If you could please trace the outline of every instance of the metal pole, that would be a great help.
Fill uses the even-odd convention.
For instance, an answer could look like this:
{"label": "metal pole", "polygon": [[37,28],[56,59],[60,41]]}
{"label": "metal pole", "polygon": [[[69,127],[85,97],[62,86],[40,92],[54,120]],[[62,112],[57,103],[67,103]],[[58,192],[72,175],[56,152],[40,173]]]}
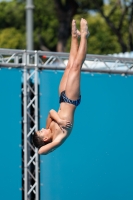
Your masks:
{"label": "metal pole", "polygon": [[33,12],[34,6],[32,2],[32,0],[27,0],[26,3],[27,3],[26,6],[26,38],[27,46],[27,50],[33,50]]}
{"label": "metal pole", "polygon": [[[35,55],[35,62],[36,66],[35,71],[35,84],[34,82],[35,86],[35,121],[36,127],[35,129],[37,132],[38,128],[38,54],[36,50]],[[36,156],[35,161],[36,159],[36,168],[35,170],[36,184],[37,182],[36,187],[36,200],[39,200],[39,174],[38,176],[39,170],[38,171],[39,166],[38,159],[38,153],[36,148],[35,150]]]}
{"label": "metal pole", "polygon": [[28,177],[27,174],[27,76],[26,61],[26,51],[25,54],[23,56],[23,60],[25,64],[25,66],[23,74],[24,79],[23,83],[24,87],[23,85],[24,90],[23,92],[24,108],[24,118],[23,122],[24,126],[24,199],[27,200],[28,183],[27,178]]}

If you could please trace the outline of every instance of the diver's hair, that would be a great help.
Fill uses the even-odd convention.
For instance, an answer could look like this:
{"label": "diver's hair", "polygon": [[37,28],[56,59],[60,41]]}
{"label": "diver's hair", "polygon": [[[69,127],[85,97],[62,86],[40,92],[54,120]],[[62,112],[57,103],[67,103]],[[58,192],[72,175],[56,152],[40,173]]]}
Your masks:
{"label": "diver's hair", "polygon": [[46,144],[37,134],[35,131],[32,137],[32,140],[35,147],[39,149],[40,148]]}

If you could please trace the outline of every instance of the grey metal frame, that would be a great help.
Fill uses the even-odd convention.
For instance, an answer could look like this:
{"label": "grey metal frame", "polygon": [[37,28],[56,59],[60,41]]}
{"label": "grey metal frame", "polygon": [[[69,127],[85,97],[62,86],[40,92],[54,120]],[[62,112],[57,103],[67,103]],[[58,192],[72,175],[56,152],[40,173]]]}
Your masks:
{"label": "grey metal frame", "polygon": [[[31,139],[33,131],[35,131],[39,129],[38,120],[38,115],[39,111],[38,104],[39,97],[38,92],[39,82],[38,78],[39,76],[38,71],[47,69],[52,70],[64,70],[66,66],[68,60],[69,54],[67,53],[46,52],[40,51],[20,50],[4,49],[0,49],[0,68],[21,68],[23,71],[23,131],[23,136],[24,140],[23,149],[23,153],[24,161],[23,168],[24,200],[31,199],[34,193],[34,199],[39,200],[39,159],[38,155],[37,150],[33,145]],[[90,73],[103,73],[114,74],[129,75],[133,75],[133,58],[128,58],[108,56],[95,55],[91,55],[87,54],[86,59],[83,65],[82,71]]]}
{"label": "grey metal frame", "polygon": [[[23,128],[24,144],[23,148],[24,160],[24,165],[23,163],[24,169],[24,177],[23,181],[24,187],[24,200],[31,199],[33,199],[33,195],[35,200],[39,200],[39,177],[38,172],[39,174],[38,156],[37,149],[33,146],[32,141],[32,133],[37,130],[38,130],[38,70],[36,66],[33,71],[28,69],[27,68],[26,63],[30,58],[25,52],[23,55],[22,60],[25,64],[23,72]],[[37,55],[35,55],[35,59],[37,63]]]}
{"label": "grey metal frame", "polygon": [[[47,69],[54,70],[64,70],[66,66],[64,61],[68,60],[69,55],[68,53],[48,52],[42,51],[18,50],[4,49],[0,49],[0,67],[22,68],[24,68],[26,64],[26,68],[27,69],[35,69],[36,65],[38,67],[36,68],[43,70]],[[133,58],[118,57],[110,56],[95,55],[87,54],[86,59],[82,68],[82,71],[89,72],[99,73],[120,74],[132,75],[133,73]],[[19,63],[19,61],[26,53],[27,57],[26,63],[23,59],[21,63]],[[37,64],[35,59],[35,55],[37,55],[38,59]],[[45,61],[41,58],[44,56],[46,57]]]}

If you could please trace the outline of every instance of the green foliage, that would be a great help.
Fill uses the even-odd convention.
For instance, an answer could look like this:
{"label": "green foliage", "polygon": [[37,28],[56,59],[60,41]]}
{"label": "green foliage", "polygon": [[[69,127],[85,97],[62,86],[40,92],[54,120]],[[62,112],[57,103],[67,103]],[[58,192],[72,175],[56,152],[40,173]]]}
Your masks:
{"label": "green foliage", "polygon": [[25,36],[25,13],[24,6],[26,6],[22,3],[18,3],[17,1],[12,1],[10,2],[1,2],[0,5],[0,25],[1,23],[0,30],[0,48],[20,48],[22,49],[26,47]]}
{"label": "green foliage", "polygon": [[[45,46],[49,49],[55,51],[56,49],[57,40],[58,26],[58,21],[56,17],[55,12],[53,1],[50,1],[50,2],[47,0],[44,1],[40,0],[35,0],[34,3],[35,8],[34,11],[34,42],[35,40],[34,47],[36,49],[40,49],[40,43]],[[41,38],[41,42],[40,40]]]}
{"label": "green foliage", "polygon": [[0,5],[0,25],[1,23],[0,29],[6,28],[9,27],[16,27],[14,28],[18,29],[24,30],[25,23],[24,25],[25,19],[25,5],[24,3],[20,3],[14,0],[15,1],[7,2],[1,2]]}
{"label": "green foliage", "polygon": [[[25,2],[19,2],[16,0],[14,0],[10,2],[1,2],[0,5],[0,25],[1,23],[0,30],[0,48],[19,48],[21,49],[26,48],[26,15]],[[41,0],[35,0],[34,3],[34,10],[33,14],[34,20],[34,34],[33,32],[34,40],[34,48],[36,49],[40,49],[40,43],[45,46],[49,49],[52,50],[56,50],[57,38],[58,22],[54,12],[54,6],[53,1],[49,2],[48,0],[43,1]]]}
{"label": "green foliage", "polygon": [[121,51],[121,48],[117,40],[117,37],[114,35],[105,22],[103,18],[99,17],[101,16],[97,14],[96,16],[90,16],[88,19],[89,27],[90,31],[89,46],[88,52],[92,54],[94,53],[97,54],[111,54],[115,52],[116,53]]}
{"label": "green foliage", "polygon": [[[73,17],[76,19],[78,27],[79,29],[80,18],[82,17],[87,19],[89,26],[90,36],[88,40],[89,45],[88,48],[88,53],[93,54],[110,54],[116,52],[121,52],[122,50],[121,46],[118,41],[118,37],[111,29],[107,24],[105,20],[100,14],[96,13],[93,15],[88,13],[88,9],[93,7],[95,3],[91,1],[84,0],[80,1],[76,0],[80,8],[78,11],[80,13]],[[10,2],[1,2],[0,5],[0,48],[18,48],[22,49],[26,48],[26,17],[25,1],[18,2],[17,0],[14,0]],[[54,1],[50,0],[34,0],[34,6],[35,6],[33,15],[34,17],[34,49],[38,50],[45,47],[52,51],[56,51],[56,46],[58,41],[57,39],[59,24],[55,11]],[[129,35],[128,30],[129,29],[128,24],[128,15],[123,18],[122,25],[120,33],[125,44],[128,46]],[[123,11],[121,6],[117,8],[110,17],[111,21],[117,29],[119,26],[120,18]],[[102,7],[105,16],[108,16],[112,9],[116,1],[112,0],[110,5],[105,5],[107,6]],[[67,53],[70,48],[70,36],[66,48]],[[61,1],[65,3],[65,0]],[[102,6],[102,4],[99,5]]]}
{"label": "green foliage", "polygon": [[[129,50],[130,52],[130,48],[128,47],[129,43],[128,45],[129,41],[129,31],[128,33],[129,26],[128,19],[129,21],[128,17],[129,19],[128,13],[126,14],[125,15],[122,19],[122,22],[120,27],[120,22],[122,15],[124,11],[124,8],[120,6],[117,6],[117,10],[116,8],[112,15],[110,15],[110,20],[114,26],[119,32],[119,34],[121,34],[122,39],[125,44],[126,44],[128,52]],[[111,10],[114,6],[115,1],[113,0],[111,1],[111,5],[108,5],[104,6],[104,12],[106,15],[107,17],[111,11]],[[117,40],[116,42],[118,42],[118,37]],[[113,35],[115,34],[113,33],[112,33]],[[122,52],[122,49],[121,50]]]}
{"label": "green foliage", "polygon": [[[116,53],[121,51],[121,48],[117,40],[117,37],[114,35],[113,35],[111,31],[107,25],[104,20],[99,14],[95,14],[95,15],[92,16],[92,15],[85,16],[87,20],[89,25],[89,29],[90,35],[88,39],[88,49],[87,53],[92,54],[113,54],[114,52]],[[76,15],[75,18],[77,22],[78,27],[79,29],[80,20],[81,16],[80,15]],[[69,51],[70,47],[70,37],[67,46],[66,51]]]}
{"label": "green foliage", "polygon": [[[91,9],[92,10],[97,10],[97,8],[95,2],[91,0],[76,0],[77,4],[78,2],[79,7],[79,11],[82,13],[84,12],[82,11],[87,11]],[[103,0],[97,0],[97,3],[100,7],[103,6]]]}
{"label": "green foliage", "polygon": [[16,29],[12,27],[13,28],[6,28],[2,30],[0,30],[0,47],[3,48],[21,49],[24,49],[26,45],[25,42],[24,38],[22,33]]}

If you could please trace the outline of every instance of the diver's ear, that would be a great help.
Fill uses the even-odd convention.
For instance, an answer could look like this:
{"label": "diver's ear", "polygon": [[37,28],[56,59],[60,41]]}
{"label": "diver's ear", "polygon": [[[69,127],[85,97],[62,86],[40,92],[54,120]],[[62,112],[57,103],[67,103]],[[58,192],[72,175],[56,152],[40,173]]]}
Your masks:
{"label": "diver's ear", "polygon": [[44,137],[43,140],[45,142],[49,141],[48,140],[48,137]]}

